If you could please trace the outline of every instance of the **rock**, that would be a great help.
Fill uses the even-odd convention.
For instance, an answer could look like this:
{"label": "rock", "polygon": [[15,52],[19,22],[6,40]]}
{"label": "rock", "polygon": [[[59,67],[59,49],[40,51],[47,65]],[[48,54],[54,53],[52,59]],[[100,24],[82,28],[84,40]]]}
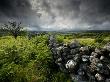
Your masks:
{"label": "rock", "polygon": [[70,49],[67,47],[63,47],[62,51],[65,53],[68,53],[66,54],[70,53]]}
{"label": "rock", "polygon": [[58,47],[58,44],[57,43],[53,43],[53,47]]}
{"label": "rock", "polygon": [[51,50],[54,55],[58,54],[57,53],[57,50],[54,48],[51,49]]}
{"label": "rock", "polygon": [[104,50],[105,49],[108,51],[110,51],[110,43],[108,43],[104,46]]}
{"label": "rock", "polygon": [[89,52],[89,47],[87,46],[83,47],[81,47],[80,50],[82,52]]}
{"label": "rock", "polygon": [[85,55],[82,56],[82,61],[84,62],[88,62],[89,60],[89,56]]}
{"label": "rock", "polygon": [[67,70],[63,64],[62,64],[60,65],[59,66],[61,71],[65,73],[67,73]]}
{"label": "rock", "polygon": [[110,64],[107,65],[107,66],[110,71]]}
{"label": "rock", "polygon": [[73,59],[74,57],[74,55],[67,55],[67,59]]}
{"label": "rock", "polygon": [[69,45],[71,49],[77,48],[81,46],[80,45],[78,41],[74,40],[71,44],[70,42],[70,45]]}
{"label": "rock", "polygon": [[78,75],[83,76],[85,75],[85,71],[84,73],[83,69],[79,69],[78,71]]}
{"label": "rock", "polygon": [[74,59],[74,61],[78,63],[79,62],[81,58],[80,54],[76,54],[73,59]]}
{"label": "rock", "polygon": [[76,49],[71,49],[70,53],[73,55],[77,54],[79,52],[79,48],[74,48]]}
{"label": "rock", "polygon": [[109,56],[110,58],[110,54],[109,52]]}
{"label": "rock", "polygon": [[94,52],[93,53],[92,51],[91,56],[97,57],[96,58],[100,57],[100,55],[98,53]]}
{"label": "rock", "polygon": [[61,46],[55,49],[57,49],[59,51],[63,49],[63,46]]}
{"label": "rock", "polygon": [[86,72],[87,73],[88,68],[88,64],[83,64],[82,67]]}
{"label": "rock", "polygon": [[63,42],[59,44],[59,46],[63,46],[64,43]]}
{"label": "rock", "polygon": [[78,72],[78,77],[77,75],[78,82],[87,82],[88,80],[88,79],[84,70],[83,69],[79,69]]}
{"label": "rock", "polygon": [[90,60],[91,63],[92,61],[95,57],[94,56],[90,56],[89,60]]}
{"label": "rock", "polygon": [[63,64],[60,63],[56,63],[60,66]]}
{"label": "rock", "polygon": [[78,81],[77,76],[78,75],[70,74],[71,77],[73,82],[75,81],[76,82]]}
{"label": "rock", "polygon": [[101,56],[100,59],[102,62],[109,63],[109,61],[105,56]]}
{"label": "rock", "polygon": [[67,44],[63,44],[64,47],[67,47],[69,45]]}
{"label": "rock", "polygon": [[67,69],[71,71],[72,69],[72,72],[75,68],[77,64],[75,61],[71,60],[70,60],[65,64],[67,65],[65,65]]}
{"label": "rock", "polygon": [[104,77],[100,74],[98,72],[95,76],[98,82],[99,81],[104,81]]}
{"label": "rock", "polygon": [[104,81],[106,82],[110,82],[110,78],[108,78]]}
{"label": "rock", "polygon": [[97,70],[97,63],[99,63],[101,61],[97,58],[93,58],[89,67],[91,72],[93,73],[94,72]]}
{"label": "rock", "polygon": [[56,61],[57,65],[59,63],[62,63],[62,58],[58,58]]}
{"label": "rock", "polygon": [[110,74],[108,69],[106,68],[104,69],[103,69],[99,72],[102,73],[105,75],[109,75]]}
{"label": "rock", "polygon": [[108,67],[100,63],[99,67],[98,65],[97,67],[97,71],[102,74],[107,75],[109,75],[110,74],[109,71]]}
{"label": "rock", "polygon": [[95,53],[100,54],[102,54],[100,49],[96,48],[95,49]]}
{"label": "rock", "polygon": [[62,58],[58,58],[58,62],[61,62],[62,60]]}
{"label": "rock", "polygon": [[101,63],[97,63],[97,67],[102,68],[103,66],[103,64]]}
{"label": "rock", "polygon": [[97,71],[100,72],[103,66],[103,64],[101,63],[97,63],[96,68]]}
{"label": "rock", "polygon": [[100,60],[104,60],[105,58],[106,57],[102,56],[101,55]]}
{"label": "rock", "polygon": [[66,53],[62,53],[62,55],[66,57],[68,54]]}
{"label": "rock", "polygon": [[91,75],[89,81],[87,82],[96,82],[95,77]]}
{"label": "rock", "polygon": [[57,54],[60,55],[62,54],[62,51],[63,47],[61,46],[55,49],[57,49]]}

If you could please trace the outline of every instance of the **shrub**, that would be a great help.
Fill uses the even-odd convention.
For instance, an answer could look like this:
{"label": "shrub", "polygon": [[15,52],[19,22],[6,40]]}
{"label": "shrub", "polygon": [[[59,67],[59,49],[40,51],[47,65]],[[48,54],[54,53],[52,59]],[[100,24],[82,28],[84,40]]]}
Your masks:
{"label": "shrub", "polygon": [[58,82],[59,78],[60,80],[60,82],[65,82],[67,81],[62,78],[69,79],[65,75],[61,73],[56,65],[54,65],[52,57],[51,52],[48,47],[47,42],[48,38],[47,35],[43,35],[41,36],[37,36],[29,40],[25,37],[18,37],[16,41],[13,37],[9,36],[7,36],[1,37],[0,44],[0,82]]}

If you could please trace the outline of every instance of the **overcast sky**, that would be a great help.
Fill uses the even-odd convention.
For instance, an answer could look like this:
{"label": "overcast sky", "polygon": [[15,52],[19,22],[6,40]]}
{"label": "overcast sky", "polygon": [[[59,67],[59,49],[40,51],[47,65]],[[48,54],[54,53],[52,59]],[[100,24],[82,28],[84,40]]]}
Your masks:
{"label": "overcast sky", "polygon": [[25,25],[31,30],[44,30],[48,31],[59,30],[110,30],[110,0],[0,0],[0,23],[5,23],[10,20],[15,20],[19,22],[20,21]]}

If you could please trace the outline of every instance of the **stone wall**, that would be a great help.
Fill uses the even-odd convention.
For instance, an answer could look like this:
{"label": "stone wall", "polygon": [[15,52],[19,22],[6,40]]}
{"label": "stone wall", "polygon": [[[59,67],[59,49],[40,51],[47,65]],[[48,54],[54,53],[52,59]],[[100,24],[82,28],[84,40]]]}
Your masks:
{"label": "stone wall", "polygon": [[55,41],[55,36],[53,35],[52,34],[49,38],[49,46],[52,52],[53,56],[53,58],[56,64],[59,66],[60,70],[66,74],[66,73],[70,74],[72,80],[78,82],[110,82],[110,43],[108,43],[102,48],[101,49],[89,47],[90,46],[81,46],[76,40],[72,42],[69,44],[58,44],[56,40]]}

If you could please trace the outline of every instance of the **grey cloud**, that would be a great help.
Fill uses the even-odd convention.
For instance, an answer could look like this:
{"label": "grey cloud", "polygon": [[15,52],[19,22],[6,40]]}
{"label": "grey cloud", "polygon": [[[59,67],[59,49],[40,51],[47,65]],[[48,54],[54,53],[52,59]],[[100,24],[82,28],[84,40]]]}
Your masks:
{"label": "grey cloud", "polygon": [[[110,1],[108,0],[104,1],[106,0],[39,0],[41,1],[46,4],[44,6],[44,4],[40,7],[42,7],[46,8],[47,11],[50,16],[53,15],[54,15],[54,23],[58,24],[55,22],[59,21],[59,17],[60,18],[63,20],[73,21],[72,23],[75,23],[73,24],[75,25],[71,24],[69,24],[74,26],[72,26],[70,27],[73,27],[74,30],[76,25],[76,27],[79,27],[82,29],[81,26],[84,22],[85,25],[86,23],[85,28],[87,24],[87,27],[89,27],[89,24],[92,29],[96,29],[99,27],[97,26],[104,25],[99,29],[110,29],[110,28],[106,28],[106,27],[107,26],[102,24],[106,21],[108,21],[109,23],[110,19]],[[69,28],[68,26],[67,28]],[[51,14],[52,13],[54,14]],[[51,22],[50,23],[51,25]],[[94,27],[91,27],[92,26]]]}
{"label": "grey cloud", "polygon": [[0,12],[2,13],[1,16],[4,15],[8,17],[15,17],[22,16],[26,17],[27,14],[26,13],[30,14],[28,13],[33,11],[31,11],[31,5],[28,0],[0,0]]}
{"label": "grey cloud", "polygon": [[29,26],[35,27],[41,29],[45,29],[47,28],[45,27],[50,27],[46,29],[57,29],[58,30],[59,28],[66,29],[82,29],[87,30],[88,28],[91,29],[108,29],[110,30],[109,26],[110,18],[110,0],[1,0],[0,3],[0,22],[3,22],[9,18],[14,18],[19,21],[21,20],[25,23],[31,25]]}
{"label": "grey cloud", "polygon": [[0,0],[0,22],[2,23],[6,23],[6,22],[11,20],[12,22],[12,20],[21,22],[26,25],[29,24],[33,24],[31,23],[37,24],[35,20],[37,20],[38,16],[37,16],[35,11],[32,10],[32,5],[31,5],[29,0]]}

